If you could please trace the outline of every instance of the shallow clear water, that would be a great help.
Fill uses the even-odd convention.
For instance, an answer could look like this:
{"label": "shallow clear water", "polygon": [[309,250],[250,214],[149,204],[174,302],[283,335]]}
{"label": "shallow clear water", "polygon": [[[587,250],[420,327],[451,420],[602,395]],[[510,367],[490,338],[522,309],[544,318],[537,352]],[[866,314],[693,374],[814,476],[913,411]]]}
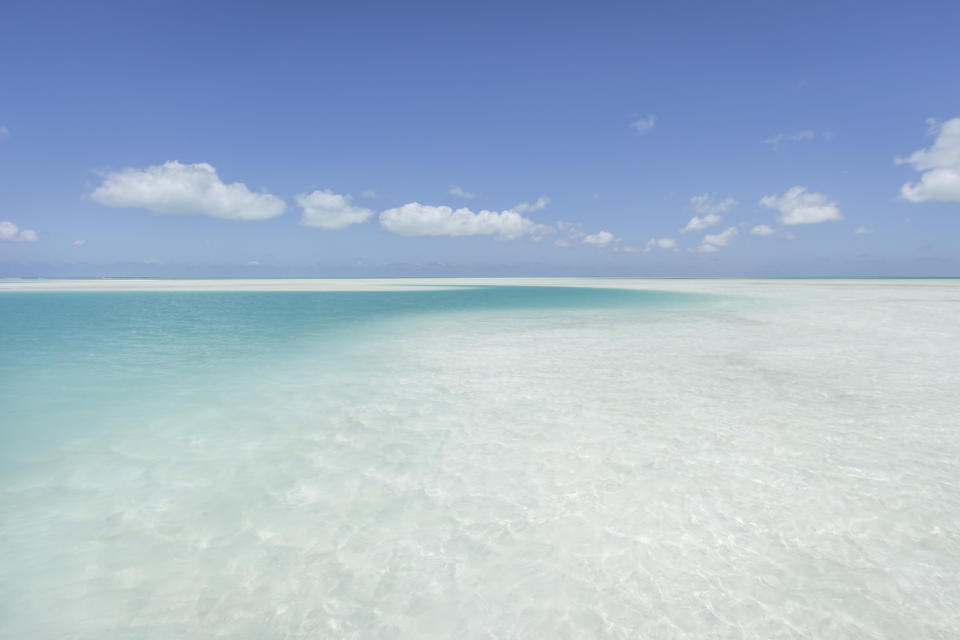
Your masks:
{"label": "shallow clear water", "polygon": [[960,636],[960,395],[960,285],[955,281],[595,281],[587,287],[419,287],[409,290],[250,292],[0,292],[0,638],[318,637],[457,637],[950,638]]}

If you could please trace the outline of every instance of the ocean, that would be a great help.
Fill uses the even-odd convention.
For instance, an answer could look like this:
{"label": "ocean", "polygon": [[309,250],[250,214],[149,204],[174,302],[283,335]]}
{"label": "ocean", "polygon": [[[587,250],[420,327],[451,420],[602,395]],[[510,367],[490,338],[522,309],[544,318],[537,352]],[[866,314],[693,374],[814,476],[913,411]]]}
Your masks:
{"label": "ocean", "polygon": [[301,281],[0,281],[0,638],[859,638],[958,638],[960,623],[960,280],[424,279]]}

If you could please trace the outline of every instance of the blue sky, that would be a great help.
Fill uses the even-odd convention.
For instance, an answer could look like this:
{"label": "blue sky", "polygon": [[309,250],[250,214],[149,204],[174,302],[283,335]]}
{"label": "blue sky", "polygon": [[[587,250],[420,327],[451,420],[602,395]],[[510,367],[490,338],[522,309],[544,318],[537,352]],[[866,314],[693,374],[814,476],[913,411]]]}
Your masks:
{"label": "blue sky", "polygon": [[0,275],[388,275],[443,274],[772,275],[960,275],[960,3],[524,3],[82,3],[8,2],[0,27]]}

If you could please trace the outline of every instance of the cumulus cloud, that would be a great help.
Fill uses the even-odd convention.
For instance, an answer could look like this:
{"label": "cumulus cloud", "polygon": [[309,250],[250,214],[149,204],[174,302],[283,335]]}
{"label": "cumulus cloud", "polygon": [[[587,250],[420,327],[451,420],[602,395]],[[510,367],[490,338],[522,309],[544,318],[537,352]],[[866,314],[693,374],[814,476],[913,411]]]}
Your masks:
{"label": "cumulus cloud", "polygon": [[72,244],[73,247],[82,247],[86,245],[88,240],[84,239],[76,239]]}
{"label": "cumulus cloud", "polygon": [[542,195],[533,203],[524,203],[526,202],[519,203],[510,208],[512,210],[520,214],[535,212],[544,208],[552,201],[547,195]]}
{"label": "cumulus cloud", "polygon": [[954,118],[942,123],[935,120],[928,120],[929,132],[936,137],[931,147],[916,151],[906,158],[895,158],[896,164],[911,164],[915,170],[922,172],[919,183],[906,183],[901,188],[900,197],[912,202],[938,201],[951,202],[960,202],[960,118]]}
{"label": "cumulus cloud", "polygon": [[734,208],[739,204],[737,200],[729,196],[718,202],[714,202],[710,194],[705,193],[691,197],[691,204],[693,208],[697,213],[711,215],[726,213]]}
{"label": "cumulus cloud", "polygon": [[691,197],[690,201],[693,209],[699,214],[692,217],[680,232],[684,233],[701,231],[720,223],[723,219],[720,214],[728,212],[738,205],[738,201],[731,197],[727,197],[720,201],[714,201],[710,194],[705,193]]}
{"label": "cumulus cloud", "polygon": [[582,243],[601,248],[606,247],[617,240],[612,233],[605,231],[600,231],[596,233],[587,235],[582,239]]}
{"label": "cumulus cloud", "polygon": [[732,226],[722,232],[717,234],[709,234],[704,236],[703,240],[699,246],[692,250],[698,252],[714,252],[721,248],[729,245],[738,234],[738,229]]}
{"label": "cumulus cloud", "polygon": [[671,238],[652,238],[648,241],[647,246],[651,248],[672,249],[676,248],[676,240]]}
{"label": "cumulus cloud", "polygon": [[629,253],[647,253],[656,248],[676,250],[676,241],[671,238],[659,238],[653,237],[647,243],[641,246],[623,246],[615,248],[614,251]]}
{"label": "cumulus cloud", "polygon": [[732,226],[718,234],[709,234],[705,236],[703,241],[708,244],[719,247],[726,246],[737,236],[738,232],[737,228]]}
{"label": "cumulus cloud", "polygon": [[701,231],[717,224],[722,221],[722,217],[715,214],[708,214],[702,217],[698,216],[694,216],[690,219],[685,227],[680,230],[681,233]]}
{"label": "cumulus cloud", "polygon": [[499,212],[484,210],[474,212],[467,208],[453,209],[448,206],[433,206],[412,202],[399,207],[383,211],[380,215],[381,226],[388,231],[405,236],[451,236],[496,235],[503,239],[514,239],[527,235],[537,237],[551,231],[549,227],[534,222],[509,209]]}
{"label": "cumulus cloud", "polygon": [[469,199],[476,198],[478,194],[470,192],[463,190],[460,186],[454,185],[449,188],[449,193],[456,196]]}
{"label": "cumulus cloud", "polygon": [[843,219],[835,202],[830,202],[825,194],[813,192],[808,192],[804,186],[794,186],[781,196],[765,196],[759,201],[762,206],[779,211],[781,215],[777,218],[782,225],[812,224]]}
{"label": "cumulus cloud", "polygon": [[287,206],[283,200],[271,194],[251,192],[243,183],[224,184],[220,179],[215,168],[208,163],[182,164],[176,160],[143,169],[129,168],[106,174],[103,183],[89,195],[92,200],[106,206],[126,208],[144,208],[157,213],[184,215],[204,215],[217,218],[240,220],[263,220],[281,215]]}
{"label": "cumulus cloud", "polygon": [[35,242],[39,240],[36,231],[29,229],[25,229],[21,230],[15,223],[7,221],[0,221],[0,241],[5,242]]}
{"label": "cumulus cloud", "polygon": [[655,116],[651,114],[644,117],[641,117],[631,123],[631,126],[640,133],[643,134],[648,132],[654,128],[655,120]]}
{"label": "cumulus cloud", "polygon": [[[791,134],[778,134],[764,140],[763,143],[771,145],[775,147],[779,146],[782,142],[796,142],[810,140],[814,139],[815,135],[814,130],[802,130]],[[825,139],[829,139],[833,137],[831,133],[829,138],[825,135]]]}
{"label": "cumulus cloud", "polygon": [[754,235],[762,236],[766,236],[771,235],[775,233],[775,229],[769,225],[762,224],[753,226],[749,232]]}
{"label": "cumulus cloud", "polygon": [[874,233],[875,229],[869,227],[864,225],[860,225],[855,231],[856,234],[867,234]]}
{"label": "cumulus cloud", "polygon": [[356,206],[351,203],[353,196],[337,194],[328,189],[305,194],[296,195],[296,201],[303,211],[300,225],[329,229],[342,229],[350,225],[364,222],[374,214],[373,210]]}

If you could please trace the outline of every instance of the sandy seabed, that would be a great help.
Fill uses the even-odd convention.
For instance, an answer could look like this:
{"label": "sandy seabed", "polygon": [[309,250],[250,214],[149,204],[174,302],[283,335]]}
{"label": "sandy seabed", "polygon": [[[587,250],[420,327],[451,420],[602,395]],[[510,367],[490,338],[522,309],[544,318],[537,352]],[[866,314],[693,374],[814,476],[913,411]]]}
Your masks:
{"label": "sandy seabed", "polygon": [[[45,405],[10,413],[26,430],[54,405],[69,407],[76,423],[50,443],[26,449],[0,478],[0,638],[321,638],[440,637],[485,638],[960,638],[960,280],[497,279],[141,281],[5,281],[3,290],[342,291],[454,290],[466,285],[599,287],[704,294],[703,299],[632,306],[433,311],[386,317],[334,334],[300,334],[295,348],[233,354],[229,367],[216,367],[217,344],[207,366],[172,371],[153,387],[131,386],[106,405],[91,407],[50,383]],[[3,375],[41,381],[58,362],[37,360],[33,369]],[[150,332],[134,335],[137,349],[156,349],[160,339]]]}

